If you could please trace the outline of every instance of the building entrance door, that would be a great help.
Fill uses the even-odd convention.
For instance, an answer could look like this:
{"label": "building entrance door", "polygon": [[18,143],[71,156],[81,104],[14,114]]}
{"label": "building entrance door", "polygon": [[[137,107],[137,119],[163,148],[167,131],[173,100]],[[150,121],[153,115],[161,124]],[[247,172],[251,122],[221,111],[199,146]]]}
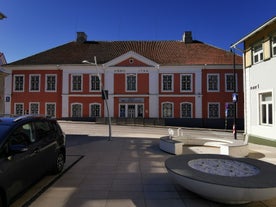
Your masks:
{"label": "building entrance door", "polygon": [[135,105],[128,105],[128,112],[127,115],[128,113],[128,118],[135,118]]}

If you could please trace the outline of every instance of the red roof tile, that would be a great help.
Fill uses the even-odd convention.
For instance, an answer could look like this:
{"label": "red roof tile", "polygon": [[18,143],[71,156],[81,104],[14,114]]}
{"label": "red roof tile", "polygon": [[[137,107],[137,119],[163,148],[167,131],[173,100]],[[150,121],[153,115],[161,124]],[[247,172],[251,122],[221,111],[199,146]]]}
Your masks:
{"label": "red roof tile", "polygon": [[[10,65],[32,65],[55,64],[81,64],[83,60],[89,60],[93,61],[95,55],[97,58],[98,64],[103,64],[130,51],[133,51],[161,65],[169,65],[173,66],[182,65],[207,64],[233,64],[233,55],[231,52],[220,49],[194,40],[193,43],[186,43],[179,41],[87,41],[83,43],[72,42],[59,46],[9,64]],[[236,64],[242,64],[242,56],[236,56]]]}

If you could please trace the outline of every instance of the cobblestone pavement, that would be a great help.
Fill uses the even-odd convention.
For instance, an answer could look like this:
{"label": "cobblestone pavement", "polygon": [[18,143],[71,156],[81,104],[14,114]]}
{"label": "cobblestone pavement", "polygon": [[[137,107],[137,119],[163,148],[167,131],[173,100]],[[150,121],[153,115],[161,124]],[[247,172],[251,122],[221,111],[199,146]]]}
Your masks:
{"label": "cobblestone pavement", "polygon": [[[80,161],[67,171],[52,185],[35,200],[29,206],[34,207],[139,207],[220,207],[228,205],[213,202],[200,197],[193,193],[188,191],[172,182],[164,166],[164,161],[173,155],[167,154],[159,149],[159,138],[167,134],[167,128],[157,127],[112,126],[112,141],[108,141],[108,125],[99,125],[91,123],[69,122],[60,122],[62,128],[67,135],[67,154],[73,156],[81,155],[84,157]],[[250,144],[250,152],[249,157],[251,157],[276,164],[276,151],[274,147],[270,147]],[[186,136],[193,137],[201,136],[208,137],[225,137],[233,138],[230,132],[207,130],[194,130],[185,129]],[[276,207],[276,199],[250,203],[237,206],[245,207]],[[186,153],[216,153],[217,148],[205,147],[190,147],[186,149]],[[237,138],[242,139],[242,134],[239,134]]]}

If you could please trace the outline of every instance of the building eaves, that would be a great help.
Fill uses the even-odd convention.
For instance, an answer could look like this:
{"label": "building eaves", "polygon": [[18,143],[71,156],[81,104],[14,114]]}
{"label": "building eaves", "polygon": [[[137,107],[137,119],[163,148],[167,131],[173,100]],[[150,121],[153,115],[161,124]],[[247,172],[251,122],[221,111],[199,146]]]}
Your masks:
{"label": "building eaves", "polygon": [[265,27],[273,23],[274,22],[276,22],[276,16],[272,18],[257,28],[248,34],[246,35],[235,43],[234,42],[231,46],[231,48],[235,48],[238,45],[243,42],[250,37],[255,34],[259,31],[263,29]]}

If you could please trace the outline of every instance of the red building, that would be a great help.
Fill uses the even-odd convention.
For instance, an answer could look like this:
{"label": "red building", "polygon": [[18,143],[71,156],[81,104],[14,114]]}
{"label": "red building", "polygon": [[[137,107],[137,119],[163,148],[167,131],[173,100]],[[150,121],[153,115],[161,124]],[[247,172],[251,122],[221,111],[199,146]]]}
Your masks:
{"label": "red building", "polygon": [[[211,124],[215,127],[223,127],[225,118],[230,121],[234,115],[234,104],[231,100],[235,85],[239,99],[236,109],[236,116],[238,120],[243,120],[243,86],[242,57],[235,56],[235,80],[233,73],[233,54],[229,52],[192,39],[192,32],[185,32],[181,41],[87,41],[86,34],[80,31],[77,35],[77,40],[6,65],[3,67],[11,73],[6,78],[5,96],[10,100],[5,103],[5,112],[18,114],[27,113],[34,113],[50,115],[59,118],[96,118],[107,117],[107,109],[102,98],[103,85],[108,92],[108,103],[110,115],[114,120],[138,118],[145,119],[163,119],[168,124],[176,124],[194,126],[207,126]],[[83,60],[88,60],[92,64],[83,64]],[[97,65],[94,64],[96,56]]]}

